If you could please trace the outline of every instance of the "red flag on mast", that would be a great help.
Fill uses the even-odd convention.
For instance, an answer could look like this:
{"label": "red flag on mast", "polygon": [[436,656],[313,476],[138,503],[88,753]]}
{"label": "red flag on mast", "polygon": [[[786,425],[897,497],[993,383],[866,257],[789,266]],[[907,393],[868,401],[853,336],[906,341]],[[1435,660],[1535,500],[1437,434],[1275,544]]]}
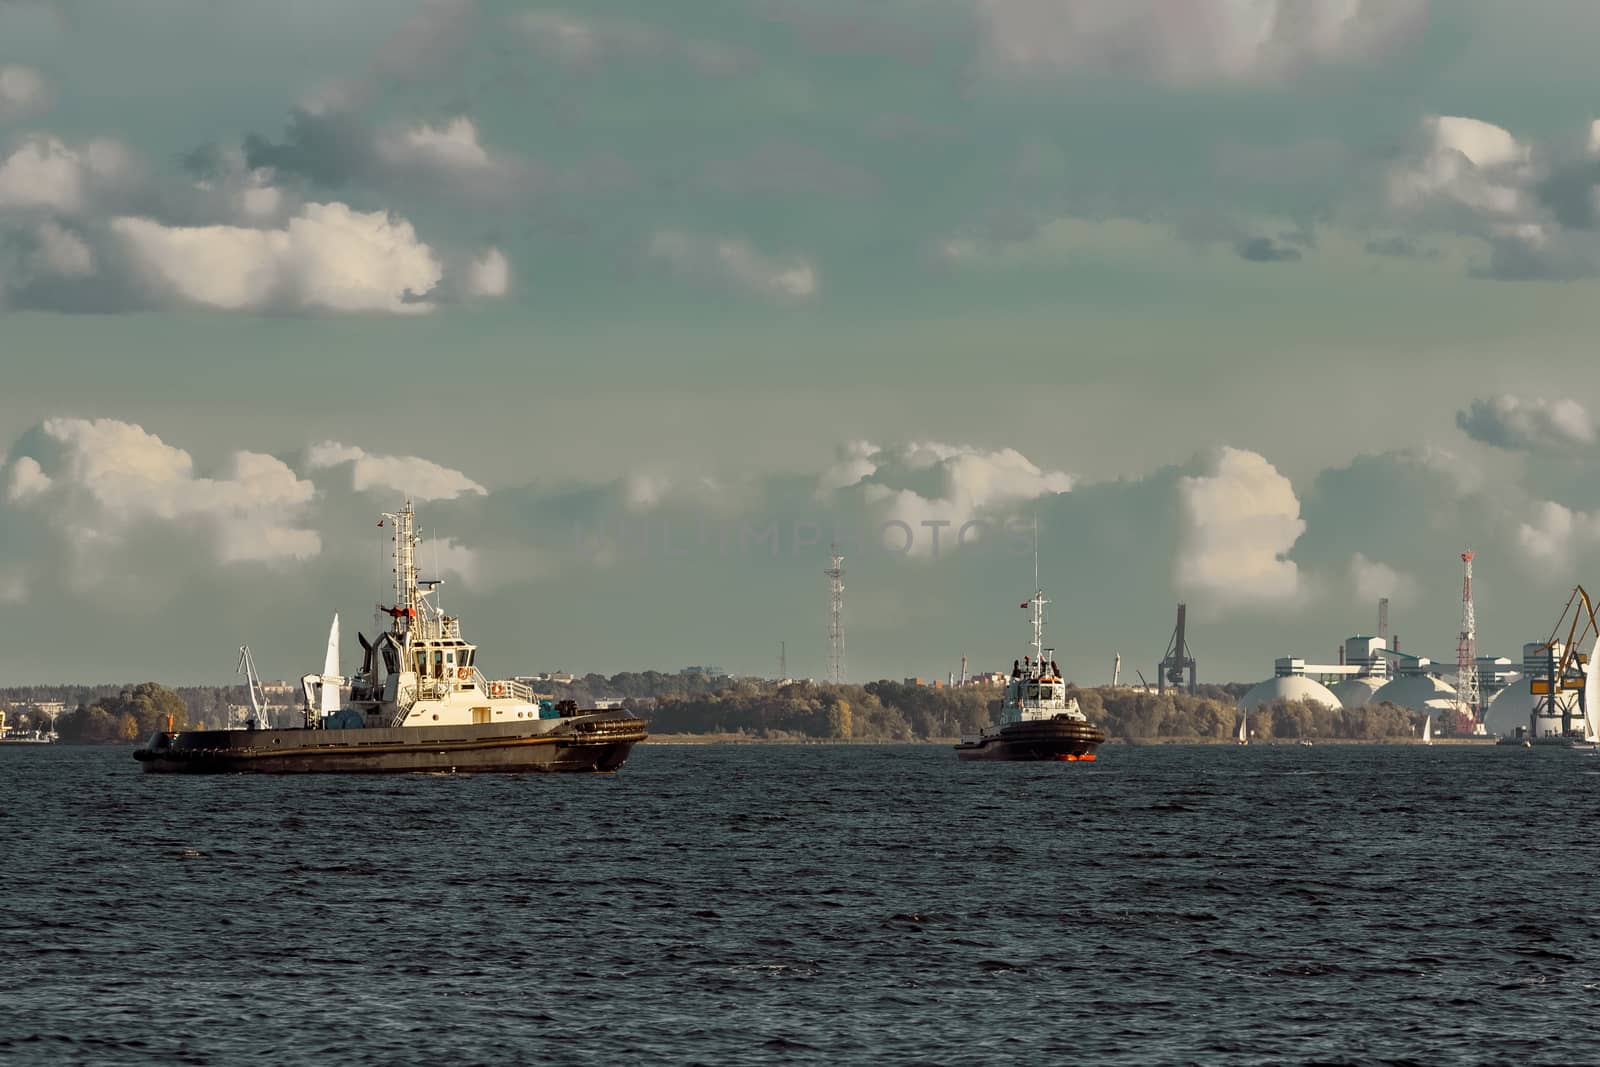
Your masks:
{"label": "red flag on mast", "polygon": [[1032,601],[1028,602],[1024,602],[1019,606],[1023,609],[1027,609]]}

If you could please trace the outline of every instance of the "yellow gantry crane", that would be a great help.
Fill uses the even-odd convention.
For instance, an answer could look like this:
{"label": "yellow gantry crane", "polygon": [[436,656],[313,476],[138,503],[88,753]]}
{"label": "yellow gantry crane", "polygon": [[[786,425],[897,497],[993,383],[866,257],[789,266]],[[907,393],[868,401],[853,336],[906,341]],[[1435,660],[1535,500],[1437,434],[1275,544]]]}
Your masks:
{"label": "yellow gantry crane", "polygon": [[[1557,693],[1576,691],[1579,695],[1579,707],[1586,712],[1584,696],[1589,655],[1580,649],[1595,636],[1600,636],[1600,625],[1594,604],[1583,587],[1579,584],[1574,589],[1549,639],[1542,648],[1546,656],[1547,676],[1530,678],[1530,693],[1542,699],[1549,717],[1557,715],[1556,698]],[[1556,650],[1564,625],[1566,632],[1558,657]]]}

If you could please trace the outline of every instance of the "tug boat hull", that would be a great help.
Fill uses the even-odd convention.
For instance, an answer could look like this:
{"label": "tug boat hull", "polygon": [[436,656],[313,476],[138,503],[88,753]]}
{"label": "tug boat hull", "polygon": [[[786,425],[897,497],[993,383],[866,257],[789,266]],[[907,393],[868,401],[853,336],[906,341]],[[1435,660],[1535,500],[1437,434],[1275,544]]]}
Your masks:
{"label": "tug boat hull", "polygon": [[284,729],[159,732],[133,754],[146,772],[203,774],[232,773],[295,774],[299,773],[512,772],[613,772],[624,764],[634,745],[648,736],[644,721],[624,715],[599,713],[565,718],[489,724],[422,727],[336,729]]}
{"label": "tug boat hull", "polygon": [[1097,748],[1107,737],[1101,729],[1089,723],[1065,719],[1041,721],[1026,721],[1007,725],[995,734],[985,735],[973,741],[965,741],[955,746],[958,758],[962,760],[1039,761],[1095,761]]}

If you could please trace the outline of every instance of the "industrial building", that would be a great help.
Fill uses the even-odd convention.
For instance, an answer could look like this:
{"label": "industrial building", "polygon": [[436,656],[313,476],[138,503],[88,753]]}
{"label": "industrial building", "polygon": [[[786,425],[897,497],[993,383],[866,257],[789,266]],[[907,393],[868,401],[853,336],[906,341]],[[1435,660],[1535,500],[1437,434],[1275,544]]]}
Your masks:
{"label": "industrial building", "polygon": [[1550,692],[1550,682],[1555,664],[1562,662],[1566,649],[1561,641],[1537,641],[1523,645],[1523,670],[1489,702],[1485,718],[1486,730],[1504,736],[1556,737],[1566,735],[1577,725],[1582,729],[1583,712],[1578,691],[1569,689]]}
{"label": "industrial building", "polygon": [[[1345,639],[1338,664],[1309,663],[1299,657],[1279,657],[1274,664],[1274,677],[1249,689],[1237,704],[1245,712],[1277,700],[1311,700],[1332,708],[1355,708],[1383,702],[1431,715],[1455,710],[1458,692],[1442,675],[1454,676],[1449,668],[1422,657],[1387,647],[1380,636],[1356,635]],[[1509,658],[1484,656],[1476,658],[1479,681],[1485,695],[1507,692],[1507,686],[1524,677],[1513,670]],[[1522,706],[1520,722],[1526,725],[1528,706]],[[1529,693],[1525,682],[1521,691]]]}

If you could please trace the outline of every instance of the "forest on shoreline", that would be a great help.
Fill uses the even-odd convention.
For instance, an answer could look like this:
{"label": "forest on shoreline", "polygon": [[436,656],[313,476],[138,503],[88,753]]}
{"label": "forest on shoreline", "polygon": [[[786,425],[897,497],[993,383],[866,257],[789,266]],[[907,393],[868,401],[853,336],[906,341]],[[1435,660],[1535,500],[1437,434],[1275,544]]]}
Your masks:
{"label": "forest on shoreline", "polygon": [[[756,740],[816,740],[886,742],[946,739],[973,732],[997,719],[1002,690],[994,686],[934,687],[881,680],[860,685],[830,685],[806,681],[786,682],[630,671],[610,678],[592,674],[559,691],[585,707],[600,699],[621,699],[623,708],[647,720],[651,734],[715,736]],[[230,722],[230,709],[246,702],[244,687],[167,687],[147,682],[129,686],[0,688],[0,708],[46,700],[63,701],[69,708],[56,717],[55,727],[63,743],[137,743],[171,722],[175,728],[222,728]],[[1244,685],[1202,686],[1197,693],[1156,693],[1134,687],[1070,688],[1086,715],[1113,739],[1134,742],[1178,741],[1222,742],[1234,739],[1240,719],[1236,704]],[[1421,715],[1387,703],[1352,709],[1330,709],[1308,702],[1279,701],[1252,712],[1248,724],[1253,741],[1317,739],[1362,740],[1408,739],[1420,734]],[[280,724],[298,720],[298,708],[281,713]]]}

